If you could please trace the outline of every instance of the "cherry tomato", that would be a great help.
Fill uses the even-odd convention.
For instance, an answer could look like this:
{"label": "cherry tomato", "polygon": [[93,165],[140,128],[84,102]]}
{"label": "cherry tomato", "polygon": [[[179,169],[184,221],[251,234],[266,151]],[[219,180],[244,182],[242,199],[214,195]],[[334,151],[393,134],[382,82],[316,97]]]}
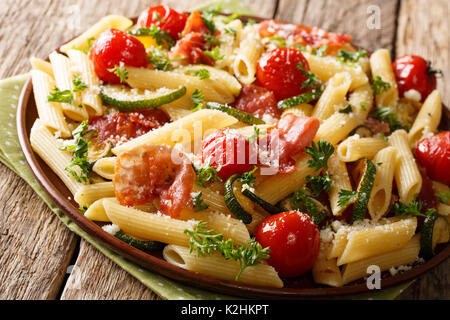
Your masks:
{"label": "cherry tomato", "polygon": [[179,35],[183,30],[187,19],[187,15],[179,12],[173,9],[166,5],[158,5],[154,6],[151,6],[142,12],[138,18],[137,25],[141,27],[149,27],[154,25],[167,32],[176,40],[179,38]]}
{"label": "cherry tomato", "polygon": [[425,168],[428,175],[434,180],[450,185],[450,131],[445,131],[427,138],[422,139],[417,145],[415,152],[416,157],[419,163]]}
{"label": "cherry tomato", "polygon": [[250,160],[250,150],[252,150],[256,160],[257,154],[245,137],[241,135],[228,130],[222,130],[208,136],[202,143],[201,155],[203,163],[209,162],[209,165],[218,171],[218,176],[223,180],[225,180],[235,173],[244,173],[252,170],[254,167]]}
{"label": "cherry tomato", "polygon": [[273,92],[278,100],[284,99],[298,95],[311,89],[312,88],[301,88],[303,82],[308,79],[298,67],[300,63],[306,73],[310,69],[308,63],[301,51],[293,48],[281,47],[283,48],[277,48],[262,55],[257,64],[256,78],[259,85]]}
{"label": "cherry tomato", "polygon": [[124,66],[140,67],[146,67],[148,63],[148,60],[144,45],[137,39],[135,37],[117,29],[108,29],[101,34],[92,45],[90,53],[90,57],[93,63],[96,74],[104,81],[115,84],[121,83],[119,77],[111,71],[115,66],[119,66],[123,63]]}
{"label": "cherry tomato", "polygon": [[295,277],[303,274],[312,268],[317,258],[320,247],[320,234],[317,227],[309,216],[303,213],[296,211],[287,211],[269,217],[262,221],[258,226],[255,233],[256,239],[263,247],[270,247],[271,252],[268,263],[276,269],[280,276],[285,277]]}
{"label": "cherry tomato", "polygon": [[434,74],[441,72],[430,69],[430,63],[421,57],[413,55],[406,55],[396,59],[393,63],[393,68],[396,78],[400,95],[403,96],[406,91],[414,89],[421,94],[421,101],[424,101],[427,96],[436,88],[436,75]]}

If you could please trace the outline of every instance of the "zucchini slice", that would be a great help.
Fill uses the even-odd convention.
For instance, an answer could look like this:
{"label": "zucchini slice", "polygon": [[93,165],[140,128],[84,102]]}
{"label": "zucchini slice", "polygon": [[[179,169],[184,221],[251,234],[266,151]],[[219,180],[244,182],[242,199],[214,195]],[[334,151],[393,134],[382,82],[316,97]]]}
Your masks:
{"label": "zucchini slice", "polygon": [[421,228],[420,249],[420,255],[427,260],[431,258],[435,255],[434,248],[437,243],[435,236],[436,227],[437,228],[441,227],[435,223],[441,219],[446,228],[450,227],[446,218],[435,212],[435,213],[429,215],[425,218]]}
{"label": "zucchini slice", "polygon": [[132,237],[120,230],[114,236],[119,239],[138,249],[145,251],[152,251],[159,250],[163,249],[164,245],[163,243],[155,241],[151,241],[139,240]]}
{"label": "zucchini slice", "polygon": [[286,210],[277,206],[270,204],[272,203],[267,202],[259,197],[248,189],[244,189],[246,190],[242,191],[243,195],[244,195],[251,200],[261,207],[269,213],[271,214],[275,214],[283,212],[287,211]]}
{"label": "zucchini slice", "polygon": [[321,88],[317,88],[312,90],[293,97],[292,97],[279,101],[277,105],[278,109],[284,109],[293,107],[319,99],[323,91],[323,89]]}
{"label": "zucchini slice", "polygon": [[186,94],[186,88],[184,87],[177,89],[172,89],[162,88],[154,91],[131,89],[118,85],[106,85],[101,88],[100,92],[100,96],[104,104],[116,107],[123,110],[127,110],[131,111],[141,109],[157,108],[157,107],[171,102],[180,98]]}
{"label": "zucchini slice", "polygon": [[241,174],[233,174],[225,183],[224,201],[227,207],[237,218],[241,220],[246,224],[250,224],[252,221],[252,215],[246,211],[244,209],[239,202],[233,190],[233,183],[237,180],[241,178]]}
{"label": "zucchini slice", "polygon": [[218,110],[228,114],[229,115],[244,123],[252,125],[257,125],[264,124],[266,123],[262,120],[250,114],[240,110],[234,108],[230,106],[214,102],[209,102],[205,103],[205,108],[210,109]]}
{"label": "zucchini slice", "polygon": [[308,193],[300,190],[303,195],[301,201],[292,201],[295,193],[278,203],[278,206],[287,209],[284,211],[293,210],[297,210],[304,213],[308,215],[312,218],[314,223],[318,225],[324,221],[327,217],[331,215],[329,208],[313,197]]}
{"label": "zucchini slice", "polygon": [[356,200],[354,204],[351,220],[351,224],[352,223],[358,220],[363,220],[367,209],[367,207],[374,181],[376,172],[376,166],[371,160],[366,158],[366,164],[363,176],[358,187],[358,191]]}

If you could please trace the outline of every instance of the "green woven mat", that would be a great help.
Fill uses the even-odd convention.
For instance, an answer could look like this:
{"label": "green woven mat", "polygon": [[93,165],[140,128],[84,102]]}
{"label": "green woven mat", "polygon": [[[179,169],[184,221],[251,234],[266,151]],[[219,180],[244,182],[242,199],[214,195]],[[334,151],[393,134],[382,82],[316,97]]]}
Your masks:
{"label": "green woven mat", "polygon": [[[218,294],[184,285],[147,270],[117,254],[98,242],[74,223],[57,208],[37,182],[26,162],[19,145],[16,127],[16,109],[21,90],[30,74],[24,74],[0,81],[0,122],[0,161],[27,182],[67,227],[95,247],[122,268],[128,272],[161,297],[170,300],[184,299],[188,300],[215,299],[237,299],[239,298]],[[408,283],[395,288],[379,290],[350,298],[357,299],[393,299],[411,284]],[[202,9],[220,4],[223,11],[236,12],[251,15],[250,9],[243,7],[238,0],[210,1],[201,7]]]}

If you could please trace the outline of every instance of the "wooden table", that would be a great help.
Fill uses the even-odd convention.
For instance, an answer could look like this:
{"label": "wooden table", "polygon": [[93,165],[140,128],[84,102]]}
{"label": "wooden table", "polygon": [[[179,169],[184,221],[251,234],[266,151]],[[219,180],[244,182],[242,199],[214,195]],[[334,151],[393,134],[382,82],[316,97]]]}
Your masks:
{"label": "wooden table", "polygon": [[[25,182],[4,166],[0,165],[1,252],[0,259],[0,299],[159,299],[155,294],[109,260],[90,245],[67,229]],[[421,55],[431,60],[434,66],[443,70],[446,75],[450,74],[449,61],[449,0],[340,0],[336,1],[328,0],[244,0],[246,4],[258,15],[279,20],[320,26],[333,31],[351,33],[354,37],[354,43],[370,50],[382,47],[389,49],[393,56],[411,53]],[[128,16],[135,16],[147,6],[157,4],[161,1],[117,0],[72,0],[3,0],[0,4],[0,79],[28,71],[30,67],[28,61],[30,56],[44,57],[59,44],[86,29],[104,15],[113,13]],[[449,260],[418,279],[413,285],[400,295],[399,299],[450,299]],[[187,10],[204,1],[169,0],[162,2],[180,10]],[[439,80],[439,86],[444,97],[443,101],[450,107],[450,82],[448,78],[445,85]],[[379,28],[368,28],[379,22]],[[379,21],[372,15],[380,13]],[[67,270],[75,270],[68,276]]]}

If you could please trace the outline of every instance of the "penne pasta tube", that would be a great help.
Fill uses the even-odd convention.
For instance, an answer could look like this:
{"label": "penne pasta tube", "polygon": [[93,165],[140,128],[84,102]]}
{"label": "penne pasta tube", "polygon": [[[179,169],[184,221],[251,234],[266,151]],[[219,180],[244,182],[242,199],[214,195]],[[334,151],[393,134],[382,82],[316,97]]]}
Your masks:
{"label": "penne pasta tube", "polygon": [[310,117],[312,114],[313,106],[309,104],[305,103],[306,104],[301,104],[301,105],[289,108],[283,110],[281,117],[281,118],[285,116],[286,114],[291,113],[297,116],[308,117]]}
{"label": "penne pasta tube", "polygon": [[93,166],[92,169],[93,171],[103,178],[107,179],[108,180],[113,180],[114,176],[114,171],[115,167],[116,157],[105,157],[107,158],[102,158],[96,161]]}
{"label": "penne pasta tube", "polygon": [[35,57],[31,57],[30,60],[30,64],[31,64],[33,69],[39,70],[46,73],[53,79],[54,79],[53,69],[52,68],[51,63],[48,62]]}
{"label": "penne pasta tube", "polygon": [[342,190],[352,190],[352,187],[348,173],[347,168],[344,162],[340,160],[338,156],[334,153],[328,160],[328,168],[327,172],[331,177],[332,182],[329,197],[331,210],[334,216],[340,216],[342,213],[352,202],[349,201],[346,205],[342,207],[338,205],[339,197],[339,192]]}
{"label": "penne pasta tube", "polygon": [[[84,216],[90,220],[94,221],[109,222],[111,222],[110,221],[106,213],[103,203],[104,198],[102,198],[95,201],[91,204],[89,206],[87,210],[85,211]],[[109,199],[115,200],[115,198],[111,198]]]}
{"label": "penne pasta tube", "polygon": [[374,79],[379,76],[383,81],[390,84],[390,88],[383,92],[379,93],[376,97],[376,106],[393,106],[397,103],[398,99],[398,90],[395,76],[392,67],[392,63],[389,51],[386,49],[377,49],[370,57],[370,64],[372,72],[372,75]]}
{"label": "penne pasta tube", "polygon": [[[176,245],[167,245],[163,251],[163,255],[166,261],[181,268],[207,275],[219,279],[233,281],[240,270],[239,262],[229,259],[227,260],[217,252],[211,255],[198,257],[195,252],[190,252],[190,248]],[[248,284],[271,287],[275,287],[279,288],[283,287],[283,283],[274,268],[266,264],[261,264],[245,268],[237,281]]]}
{"label": "penne pasta tube", "polygon": [[422,184],[422,178],[410,148],[406,131],[402,130],[396,130],[389,138],[389,144],[397,149],[396,165],[395,166],[394,175],[399,195],[400,201],[401,202],[406,204],[414,200],[415,195],[420,192]]}
{"label": "penne pasta tube", "polygon": [[104,198],[114,197],[115,193],[113,184],[110,180],[109,182],[102,182],[93,184],[85,185],[78,189],[74,196],[74,200],[81,206],[85,206],[89,205],[98,200]]}
{"label": "penne pasta tube", "polygon": [[362,138],[357,134],[347,138],[347,139],[340,143],[337,149],[337,154],[340,160],[344,162],[353,162],[358,160],[362,158],[372,158],[376,155],[378,151],[384,148],[389,144],[381,138],[367,137],[369,138]]}

